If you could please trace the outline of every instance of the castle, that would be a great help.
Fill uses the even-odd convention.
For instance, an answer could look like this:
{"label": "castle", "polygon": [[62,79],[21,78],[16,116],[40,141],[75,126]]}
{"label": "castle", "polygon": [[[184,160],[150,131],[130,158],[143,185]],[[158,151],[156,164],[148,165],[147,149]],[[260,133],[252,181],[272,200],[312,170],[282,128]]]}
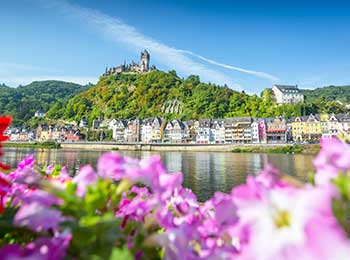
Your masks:
{"label": "castle", "polygon": [[146,49],[141,53],[140,59],[140,63],[138,64],[133,61],[127,65],[125,61],[122,65],[116,67],[106,68],[106,70],[103,76],[113,75],[124,72],[128,72],[143,73],[155,69],[155,67],[154,66],[150,67],[150,55]]}

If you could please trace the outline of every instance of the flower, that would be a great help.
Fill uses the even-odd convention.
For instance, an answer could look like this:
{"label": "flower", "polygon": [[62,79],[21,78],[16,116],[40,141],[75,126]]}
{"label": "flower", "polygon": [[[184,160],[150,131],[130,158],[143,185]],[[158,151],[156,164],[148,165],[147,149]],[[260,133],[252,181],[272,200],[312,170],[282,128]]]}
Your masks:
{"label": "flower", "polygon": [[123,218],[127,217],[135,221],[139,221],[144,222],[146,216],[150,213],[153,208],[154,204],[154,200],[153,200],[151,195],[146,187],[139,187],[133,186],[129,192],[124,192],[121,199],[118,210],[115,215],[115,216],[119,218]]}
{"label": "flower", "polygon": [[29,155],[20,161],[17,167],[17,170],[20,171],[26,168],[31,168],[33,167],[35,163],[34,154],[31,154]]}
{"label": "flower", "polygon": [[6,202],[6,196],[9,190],[11,185],[9,181],[7,180],[6,176],[1,173],[0,174],[0,214],[3,213],[5,204]]}
{"label": "flower", "polygon": [[76,194],[81,197],[84,196],[87,188],[87,186],[94,184],[97,180],[98,177],[94,170],[90,165],[82,166],[78,173],[72,180],[72,182],[77,184],[77,187]]}
{"label": "flower", "polygon": [[336,138],[329,139],[321,139],[321,149],[318,155],[313,161],[317,171],[317,173],[315,176],[315,180],[316,184],[321,185],[328,184],[330,179],[334,178],[340,173],[338,172],[348,173],[350,169],[350,145],[342,142]]}
{"label": "flower", "polygon": [[1,259],[6,260],[34,259],[37,260],[59,260],[65,258],[67,248],[69,247],[69,243],[72,237],[70,233],[64,234],[66,233],[50,238],[45,237],[39,238],[24,247],[16,244],[3,246],[0,250]]}
{"label": "flower", "polygon": [[[8,136],[5,136],[4,133],[5,131],[9,126],[12,120],[12,118],[10,117],[0,117],[0,157],[1,157],[3,153],[1,149],[2,147],[1,142],[8,140]],[[11,167],[7,165],[4,165],[0,160],[0,169],[9,170]]]}
{"label": "flower", "polygon": [[39,232],[44,230],[55,229],[57,228],[59,223],[63,220],[63,218],[60,211],[56,209],[51,208],[44,204],[35,201],[30,203],[24,203],[20,208],[16,214],[14,218],[14,223],[16,226],[23,227],[25,226],[34,231]]}
{"label": "flower", "polygon": [[17,198],[21,203],[20,207],[16,214],[14,218],[14,223],[16,226],[27,227],[32,230],[38,232],[51,229],[56,229],[61,221],[64,219],[59,210],[51,207],[53,205],[58,205],[62,203],[62,201],[51,194],[42,190],[37,189],[33,190],[29,190],[22,194],[17,196]]}
{"label": "flower", "polygon": [[335,259],[327,257],[330,253],[317,246],[325,243],[327,236],[315,236],[316,232],[324,233],[324,230],[329,230],[325,233],[336,234],[332,237],[338,237],[338,242],[342,239],[339,235],[342,231],[332,213],[331,206],[332,191],[306,185],[303,189],[288,187],[277,187],[262,191],[259,197],[233,197],[238,208],[237,212],[239,219],[238,227],[248,229],[249,236],[244,243],[239,243],[242,250],[240,255],[241,259],[253,259],[257,256],[261,259]]}

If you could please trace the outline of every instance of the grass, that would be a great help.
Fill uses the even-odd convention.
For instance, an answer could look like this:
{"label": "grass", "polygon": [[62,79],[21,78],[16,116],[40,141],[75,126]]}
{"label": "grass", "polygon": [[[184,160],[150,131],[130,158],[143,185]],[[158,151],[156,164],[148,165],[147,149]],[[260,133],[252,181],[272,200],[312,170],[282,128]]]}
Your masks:
{"label": "grass", "polygon": [[6,147],[10,147],[27,148],[39,148],[52,149],[56,149],[60,148],[60,144],[52,141],[44,141],[46,142],[41,142],[25,143],[7,142],[3,143],[3,146]]}
{"label": "grass", "polygon": [[258,146],[238,147],[233,149],[232,152],[237,153],[267,153],[288,154],[317,154],[319,150],[319,145],[287,145],[283,146],[275,146],[271,147],[267,146]]}

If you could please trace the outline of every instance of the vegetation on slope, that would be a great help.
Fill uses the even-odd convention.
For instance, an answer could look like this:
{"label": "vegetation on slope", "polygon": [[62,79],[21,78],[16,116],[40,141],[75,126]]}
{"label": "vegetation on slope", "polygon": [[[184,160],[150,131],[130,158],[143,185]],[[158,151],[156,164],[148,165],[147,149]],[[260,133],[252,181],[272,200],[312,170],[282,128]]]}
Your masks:
{"label": "vegetation on slope", "polygon": [[8,87],[4,85],[0,85],[0,111],[2,114],[11,115],[14,119],[13,124],[17,125],[25,123],[32,118],[35,112],[40,109],[47,111],[56,103],[64,103],[76,94],[86,90],[90,87],[90,85],[82,86],[78,84],[59,81],[47,80],[49,81],[35,81],[28,85],[15,88]]}
{"label": "vegetation on slope", "polygon": [[[240,92],[235,91],[226,86],[220,86],[213,84],[200,82],[199,77],[192,75],[184,79],[177,76],[175,71],[166,72],[158,71],[154,71],[144,74],[121,74],[105,77],[101,77],[97,85],[84,92],[77,95],[70,99],[67,104],[59,104],[49,111],[49,115],[55,118],[59,118],[63,116],[66,119],[79,121],[82,117],[86,117],[90,122],[94,119],[103,116],[107,118],[133,118],[137,117],[144,118],[154,116],[161,116],[169,118],[193,119],[208,118],[219,118],[241,116],[263,117],[284,116],[289,117],[312,112],[313,106],[303,104],[278,106],[274,104],[271,92],[268,90],[263,91],[261,97]],[[178,100],[183,104],[179,113],[165,113],[163,109],[164,102]]]}
{"label": "vegetation on slope", "polygon": [[303,92],[306,97],[306,101],[311,103],[314,102],[321,100],[328,101],[339,101],[343,103],[350,103],[350,85],[346,85],[348,86],[329,86],[321,88],[318,88],[310,90],[303,90]]}
{"label": "vegetation on slope", "polygon": [[[106,118],[144,118],[158,116],[170,119],[175,118],[186,119],[219,118],[242,116],[267,117],[284,116],[288,118],[299,115],[307,115],[313,113],[341,113],[346,112],[345,105],[350,99],[350,86],[339,87],[333,86],[311,90],[303,90],[306,100],[305,104],[287,105],[275,105],[271,91],[267,88],[258,96],[235,91],[226,86],[219,86],[214,84],[201,82],[198,76],[192,75],[186,78],[179,78],[175,71],[166,72],[160,71],[152,71],[144,74],[124,73],[100,78],[97,86],[82,86],[77,84],[58,81],[44,81],[34,82],[26,86],[15,88],[0,85],[0,112],[13,116],[15,124],[28,124],[32,126],[42,123],[42,119],[32,118],[36,110],[41,109],[47,111],[47,118],[79,121],[83,117],[87,118],[91,125],[92,120],[102,116]],[[164,104],[175,100],[181,103],[181,110],[169,114],[164,111]]]}

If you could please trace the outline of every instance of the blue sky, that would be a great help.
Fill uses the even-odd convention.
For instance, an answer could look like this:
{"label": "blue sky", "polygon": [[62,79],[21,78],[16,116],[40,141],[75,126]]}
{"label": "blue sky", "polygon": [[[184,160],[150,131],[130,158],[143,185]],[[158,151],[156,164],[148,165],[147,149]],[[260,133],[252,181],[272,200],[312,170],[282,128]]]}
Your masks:
{"label": "blue sky", "polygon": [[195,0],[171,1],[165,0],[129,1],[92,1],[24,0],[20,1],[2,0],[0,4],[0,81],[12,86],[28,83],[35,80],[57,79],[81,83],[96,82],[106,66],[118,65],[124,61],[138,60],[141,49],[146,48],[151,52],[151,63],[163,70],[175,69],[183,77],[193,74],[199,75],[204,81],[228,85],[234,89],[257,93],[275,83],[284,84],[297,84],[303,88],[314,88],[332,84],[337,85],[350,84],[350,15],[350,3],[334,1],[325,2],[319,1],[219,1]]}

